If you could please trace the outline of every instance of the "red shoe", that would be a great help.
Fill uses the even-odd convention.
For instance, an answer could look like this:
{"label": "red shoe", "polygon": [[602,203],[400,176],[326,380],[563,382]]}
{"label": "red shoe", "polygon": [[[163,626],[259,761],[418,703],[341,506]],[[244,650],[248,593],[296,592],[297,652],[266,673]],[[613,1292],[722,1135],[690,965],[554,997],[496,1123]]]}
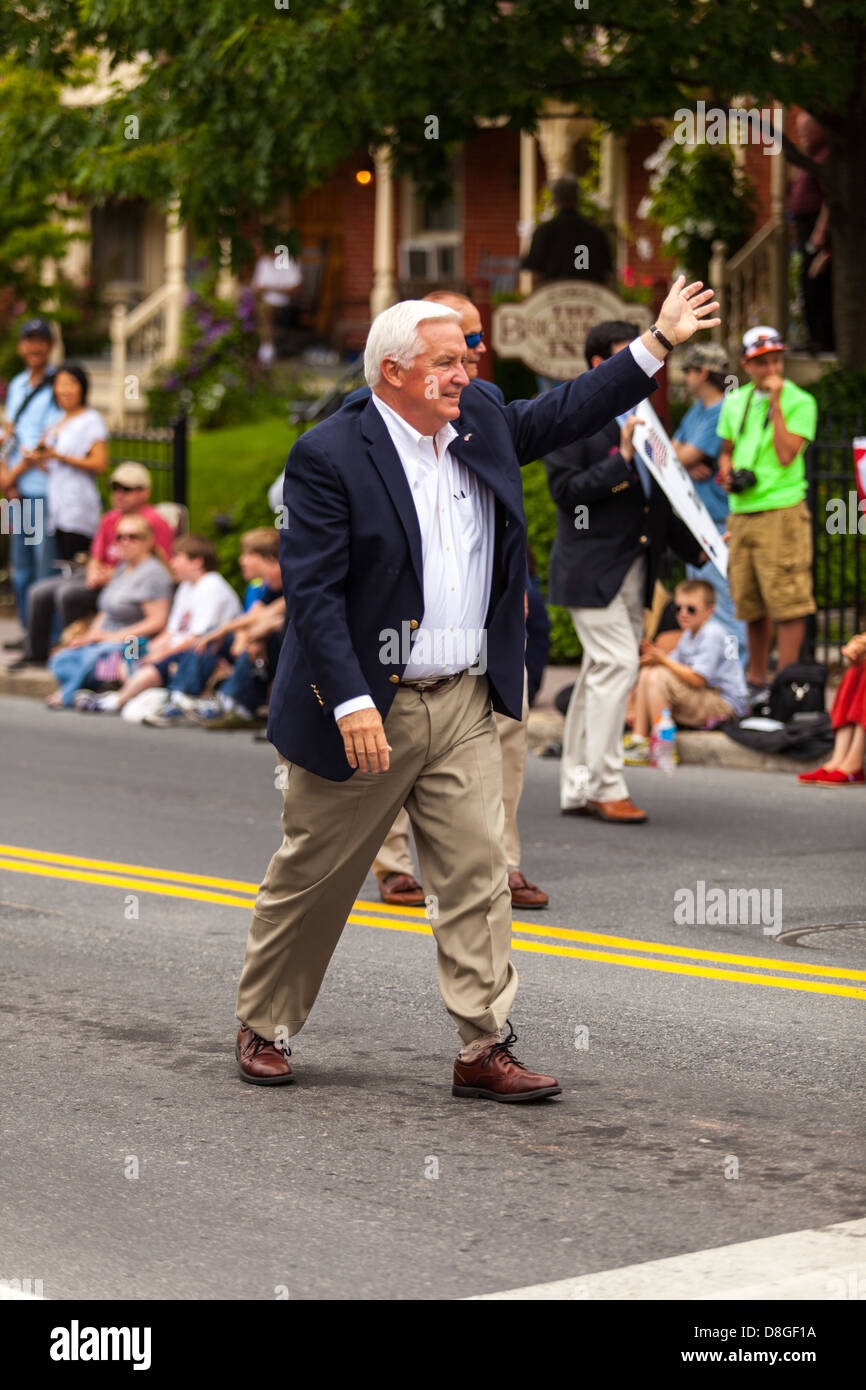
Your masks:
{"label": "red shoe", "polygon": [[798,774],[798,782],[803,784],[812,785],[816,784],[820,778],[830,775],[828,769],[822,767],[807,773]]}
{"label": "red shoe", "polygon": [[408,906],[424,906],[426,901],[425,895],[422,887],[411,874],[389,874],[380,881],[380,896],[382,901],[388,904]]}
{"label": "red shoe", "polygon": [[826,787],[861,785],[866,781],[866,775],[862,769],[852,773],[847,773],[835,769],[830,771],[822,770],[823,775],[816,779],[816,785]]}
{"label": "red shoe", "polygon": [[503,1041],[495,1044],[471,1062],[455,1058],[452,1089],[452,1096],[485,1099],[507,1103],[520,1103],[560,1095],[562,1089],[555,1077],[531,1072],[513,1056],[512,1047],[517,1040],[508,1020],[509,1033]]}
{"label": "red shoe", "polygon": [[258,1035],[251,1029],[241,1025],[238,1031],[235,1050],[239,1073],[242,1080],[255,1085],[276,1085],[293,1083],[295,1078],[288,1060],[291,1050],[286,1043],[275,1044]]}

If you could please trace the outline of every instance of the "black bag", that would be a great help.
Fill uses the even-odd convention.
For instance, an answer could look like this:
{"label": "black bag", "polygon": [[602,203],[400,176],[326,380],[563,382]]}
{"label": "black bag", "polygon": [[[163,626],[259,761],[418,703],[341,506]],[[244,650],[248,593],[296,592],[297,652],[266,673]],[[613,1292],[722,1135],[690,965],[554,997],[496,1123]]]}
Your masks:
{"label": "black bag", "polygon": [[777,730],[757,730],[742,728],[738,721],[731,720],[718,727],[735,742],[743,746],[762,753],[782,754],[797,760],[811,760],[826,757],[834,746],[834,734],[830,717],[826,710],[802,712]]}
{"label": "black bag", "polygon": [[822,664],[792,663],[777,673],[771,685],[768,700],[760,705],[752,707],[752,714],[771,718],[786,724],[804,714],[814,715],[825,711],[826,706],[825,693],[827,670]]}

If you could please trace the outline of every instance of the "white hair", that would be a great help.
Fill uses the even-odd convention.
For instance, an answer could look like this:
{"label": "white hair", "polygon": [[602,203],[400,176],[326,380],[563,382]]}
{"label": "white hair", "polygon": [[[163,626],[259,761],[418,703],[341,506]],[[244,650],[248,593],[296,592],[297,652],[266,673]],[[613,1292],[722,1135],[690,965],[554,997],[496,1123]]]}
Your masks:
{"label": "white hair", "polygon": [[441,303],[422,300],[407,300],[396,303],[378,314],[371,325],[365,346],[364,367],[366,382],[373,389],[381,379],[381,362],[387,357],[406,369],[425,347],[418,330],[423,323],[438,319],[451,320],[459,324],[461,317],[457,311]]}

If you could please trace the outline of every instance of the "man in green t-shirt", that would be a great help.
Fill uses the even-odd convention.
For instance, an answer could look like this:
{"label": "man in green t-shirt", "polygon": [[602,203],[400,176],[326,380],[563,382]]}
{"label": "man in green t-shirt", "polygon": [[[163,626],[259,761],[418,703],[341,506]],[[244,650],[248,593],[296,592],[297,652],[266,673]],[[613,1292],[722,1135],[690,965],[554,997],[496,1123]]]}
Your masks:
{"label": "man in green t-shirt", "polygon": [[728,580],[738,618],[747,622],[749,691],[753,698],[767,687],[769,655],[774,622],[777,627],[779,669],[798,660],[807,615],[816,612],[812,588],[812,519],[806,502],[805,445],[815,437],[818,406],[814,397],[784,378],[784,344],[776,329],[761,325],[747,331],[743,341],[742,364],[751,382],[726,396],[716,430],[723,443],[719,459],[719,480],[730,495]]}

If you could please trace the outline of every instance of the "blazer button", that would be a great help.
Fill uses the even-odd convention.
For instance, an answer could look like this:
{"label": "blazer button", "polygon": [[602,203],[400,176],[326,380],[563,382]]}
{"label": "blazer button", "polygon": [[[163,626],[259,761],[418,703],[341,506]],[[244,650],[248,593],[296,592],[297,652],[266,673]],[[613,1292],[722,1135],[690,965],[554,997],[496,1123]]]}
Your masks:
{"label": "blazer button", "polygon": [[649,506],[645,505],[643,509],[644,513],[644,514],[648,514],[650,510]]}
{"label": "blazer button", "polygon": [[639,538],[639,542],[642,544],[646,544],[648,540],[647,535],[641,535]]}
{"label": "blazer button", "polygon": [[400,679],[399,675],[394,674],[389,677],[389,681],[392,683],[399,683]]}
{"label": "blazer button", "polygon": [[417,629],[419,627],[419,623],[417,619],[412,619],[409,623],[410,629],[413,630]]}

